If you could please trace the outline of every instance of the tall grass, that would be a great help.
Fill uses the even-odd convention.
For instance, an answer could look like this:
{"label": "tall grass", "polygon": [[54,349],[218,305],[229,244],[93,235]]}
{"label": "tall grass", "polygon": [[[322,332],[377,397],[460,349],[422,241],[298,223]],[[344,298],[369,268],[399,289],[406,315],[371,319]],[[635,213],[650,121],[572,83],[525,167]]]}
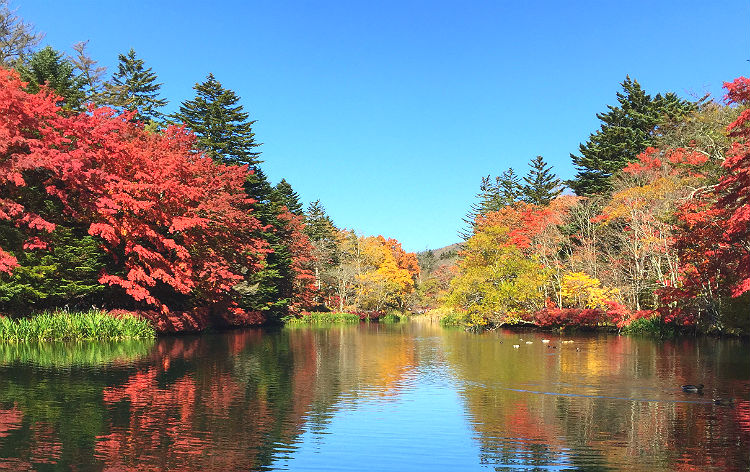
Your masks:
{"label": "tall grass", "polygon": [[101,340],[109,340],[143,338],[155,338],[155,331],[148,321],[131,315],[125,315],[114,317],[101,310],[91,310],[86,312],[72,312],[64,311],[44,312],[31,317],[14,319],[8,318],[0,318],[0,341],[12,342],[27,341]]}
{"label": "tall grass", "polygon": [[668,337],[672,337],[676,335],[676,330],[674,325],[666,324],[663,323],[659,316],[656,316],[648,318],[640,318],[633,321],[627,326],[622,329],[621,333],[640,335],[655,336]]}

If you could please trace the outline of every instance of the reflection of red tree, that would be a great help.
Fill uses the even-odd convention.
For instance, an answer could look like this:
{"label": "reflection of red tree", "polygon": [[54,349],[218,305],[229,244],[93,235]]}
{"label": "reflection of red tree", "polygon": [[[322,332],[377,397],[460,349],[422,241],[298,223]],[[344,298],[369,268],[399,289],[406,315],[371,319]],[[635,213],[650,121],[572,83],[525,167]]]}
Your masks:
{"label": "reflection of red tree", "polygon": [[514,404],[509,410],[513,412],[508,416],[507,423],[508,429],[507,436],[515,438],[524,438],[524,440],[516,442],[520,448],[527,449],[532,445],[541,445],[547,447],[550,453],[561,454],[564,449],[557,438],[561,436],[554,425],[546,424],[543,417],[530,411],[527,405],[519,401]]}
{"label": "reflection of red tree", "polygon": [[0,439],[8,436],[10,431],[15,430],[21,427],[23,416],[23,412],[15,407],[8,409],[0,409]]}
{"label": "reflection of red tree", "polygon": [[[166,339],[159,343],[155,351],[153,366],[135,373],[122,385],[106,388],[103,392],[104,403],[119,410],[124,402],[130,407],[126,425],[111,424],[108,434],[98,437],[95,453],[97,459],[105,463],[109,470],[161,470],[165,468],[180,470],[248,470],[257,468],[269,459],[267,453],[276,442],[291,443],[299,433],[315,392],[316,372],[314,359],[316,346],[314,338],[304,335],[291,345],[293,364],[291,375],[291,392],[268,391],[281,386],[262,384],[253,389],[238,381],[233,362],[255,354],[251,348],[263,339],[262,331],[250,330],[223,335],[220,344],[211,344],[197,338]],[[183,373],[185,362],[202,359],[200,366]],[[213,350],[215,362],[204,362],[208,349]],[[229,356],[215,356],[217,349],[227,349]],[[164,381],[179,373],[177,380]]]}
{"label": "reflection of red tree", "polygon": [[750,433],[750,401],[746,400],[742,400],[737,403],[735,411],[735,415],[738,423],[741,430],[745,432]]}
{"label": "reflection of red tree", "polygon": [[37,464],[55,464],[60,459],[62,450],[62,445],[53,426],[47,423],[39,422],[33,425],[33,445],[31,451],[30,462]]}

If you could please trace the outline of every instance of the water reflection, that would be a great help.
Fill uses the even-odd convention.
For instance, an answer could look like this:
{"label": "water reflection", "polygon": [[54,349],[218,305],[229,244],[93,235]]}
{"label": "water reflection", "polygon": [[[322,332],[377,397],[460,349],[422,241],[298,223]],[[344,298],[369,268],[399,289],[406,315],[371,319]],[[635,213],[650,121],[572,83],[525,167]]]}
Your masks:
{"label": "water reflection", "polygon": [[[136,343],[0,345],[0,469],[29,470],[48,468],[98,470],[301,470],[330,466],[345,470],[409,470],[457,467],[463,470],[497,470],[545,467],[588,470],[663,469],[746,470],[750,464],[750,361],[747,344],[734,340],[700,339],[661,343],[646,339],[610,336],[578,336],[569,345],[554,337],[545,345],[540,335],[507,333],[471,334],[412,322],[393,326],[369,325],[246,331]],[[679,387],[683,383],[705,383],[704,396],[685,394]],[[733,408],[712,403],[713,398],[735,398]]]}

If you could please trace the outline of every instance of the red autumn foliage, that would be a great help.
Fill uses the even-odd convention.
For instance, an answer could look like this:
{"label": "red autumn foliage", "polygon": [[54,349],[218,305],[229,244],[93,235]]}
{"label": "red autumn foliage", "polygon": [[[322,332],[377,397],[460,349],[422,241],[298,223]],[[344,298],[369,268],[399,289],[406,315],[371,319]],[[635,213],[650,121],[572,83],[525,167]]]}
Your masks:
{"label": "red autumn foliage", "polygon": [[605,324],[613,324],[621,328],[632,322],[633,318],[631,313],[625,306],[618,302],[614,301],[606,301],[607,309],[573,308],[561,308],[551,305],[526,317],[526,321],[531,322],[541,327],[568,327],[572,326],[581,327],[593,327]]}
{"label": "red autumn foliage", "polygon": [[308,237],[303,231],[304,225],[302,216],[294,215],[286,209],[278,217],[284,224],[285,240],[292,259],[291,268],[293,275],[291,283],[291,299],[288,309],[291,314],[299,314],[303,309],[311,307],[315,304],[315,297],[317,288],[315,284],[316,280],[312,267],[314,259],[312,245]]}
{"label": "red autumn foliage", "polygon": [[[243,273],[258,269],[267,249],[266,242],[250,236],[261,229],[260,223],[251,213],[252,200],[246,197],[242,187],[248,171],[246,167],[221,165],[194,151],[194,137],[179,127],[170,127],[160,133],[150,133],[130,120],[131,114],[117,115],[109,108],[91,108],[88,113],[64,116],[56,105],[57,98],[49,94],[28,95],[21,90],[23,84],[14,71],[0,71],[0,180],[5,198],[0,199],[0,218],[29,230],[29,246],[44,247],[44,234],[55,227],[15,198],[33,173],[34,184],[43,186],[49,196],[62,204],[66,217],[87,226],[89,234],[100,238],[102,246],[113,262],[107,272],[101,274],[99,282],[120,288],[134,301],[172,319],[164,321],[173,324],[180,321],[180,307],[170,305],[172,300],[188,296],[224,323],[233,325],[253,322],[258,316],[243,311],[232,302],[231,287],[244,278]],[[0,247],[0,271],[9,272],[17,262]]]}
{"label": "red autumn foliage", "polygon": [[[680,287],[669,287],[661,292],[666,316],[682,324],[695,322],[696,307],[685,308],[692,301],[718,296],[738,297],[750,290],[750,110],[744,110],[727,128],[729,135],[735,139],[722,165],[725,172],[715,186],[697,195],[682,205],[677,215],[683,226],[676,242],[680,257]],[[750,105],[750,79],[742,77],[724,85],[728,91],[727,98],[730,103],[741,105]]]}
{"label": "red autumn foliage", "polygon": [[556,198],[549,206],[541,206],[520,202],[513,205],[504,207],[497,211],[488,213],[478,218],[477,223],[478,228],[485,226],[503,226],[509,228],[507,246],[513,245],[520,249],[527,254],[535,251],[530,251],[535,242],[548,228],[563,224],[566,216],[573,205],[579,201],[580,197],[564,196]]}
{"label": "red autumn foliage", "polygon": [[[22,90],[22,84],[15,73],[0,68],[0,185],[3,189],[3,193],[0,197],[0,220],[9,221],[16,226],[28,230],[30,242],[34,241],[38,247],[44,247],[43,239],[35,239],[35,235],[51,232],[56,227],[53,223],[46,221],[33,211],[18,201],[21,188],[27,186],[22,173],[37,168],[36,160],[29,155],[29,150],[37,140],[35,132],[39,125],[40,120],[55,116],[58,110],[54,103],[40,94],[30,95]],[[0,273],[10,273],[18,264],[16,258],[0,247]]]}

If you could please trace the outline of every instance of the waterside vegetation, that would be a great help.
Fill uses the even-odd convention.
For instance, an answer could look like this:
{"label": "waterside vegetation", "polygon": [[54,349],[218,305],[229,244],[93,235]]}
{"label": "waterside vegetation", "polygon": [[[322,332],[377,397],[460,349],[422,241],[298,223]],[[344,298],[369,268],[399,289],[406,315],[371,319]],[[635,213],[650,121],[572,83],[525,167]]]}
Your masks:
{"label": "waterside vegetation", "polygon": [[116,316],[106,312],[92,309],[86,312],[72,312],[60,310],[43,312],[30,317],[15,318],[0,317],[0,341],[20,342],[41,341],[101,340],[147,339],[154,338],[156,334],[154,328],[147,320],[128,314],[120,314]]}

